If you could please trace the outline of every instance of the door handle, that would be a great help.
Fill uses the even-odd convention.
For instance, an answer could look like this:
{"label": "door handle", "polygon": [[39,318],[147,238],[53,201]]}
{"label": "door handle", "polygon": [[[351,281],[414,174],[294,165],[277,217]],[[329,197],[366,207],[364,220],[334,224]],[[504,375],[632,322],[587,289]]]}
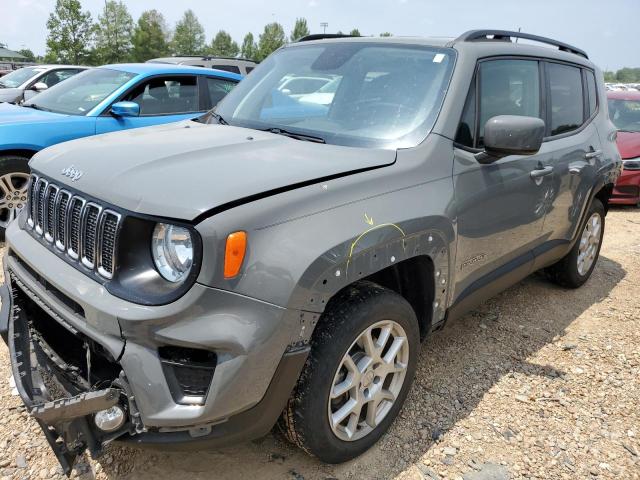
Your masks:
{"label": "door handle", "polygon": [[586,159],[590,159],[597,158],[602,156],[602,151],[600,150],[596,150],[585,153],[585,157]]}
{"label": "door handle", "polygon": [[579,175],[582,171],[584,167],[584,165],[582,166],[570,166],[569,169],[569,173],[573,175]]}
{"label": "door handle", "polygon": [[530,175],[532,179],[536,179],[552,174],[553,170],[553,166],[546,166],[546,167],[539,169],[538,169],[531,171]]}

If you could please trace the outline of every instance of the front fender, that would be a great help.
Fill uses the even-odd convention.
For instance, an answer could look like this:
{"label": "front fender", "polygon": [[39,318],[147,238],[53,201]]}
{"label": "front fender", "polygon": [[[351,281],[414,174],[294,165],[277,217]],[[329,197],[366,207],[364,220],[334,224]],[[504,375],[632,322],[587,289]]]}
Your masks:
{"label": "front fender", "polygon": [[[296,311],[313,323],[333,295],[350,283],[399,262],[418,255],[429,255],[440,274],[438,282],[444,282],[437,292],[436,301],[438,308],[434,320],[443,317],[448,300],[450,274],[455,256],[455,234],[453,185],[451,177],[452,151],[450,141],[438,136],[416,150],[398,151],[398,161],[390,166],[294,190],[239,206],[206,219],[196,227],[204,239],[203,263],[198,282],[249,296]],[[231,280],[222,278],[225,238],[238,229],[248,233],[248,246],[241,274]]]}

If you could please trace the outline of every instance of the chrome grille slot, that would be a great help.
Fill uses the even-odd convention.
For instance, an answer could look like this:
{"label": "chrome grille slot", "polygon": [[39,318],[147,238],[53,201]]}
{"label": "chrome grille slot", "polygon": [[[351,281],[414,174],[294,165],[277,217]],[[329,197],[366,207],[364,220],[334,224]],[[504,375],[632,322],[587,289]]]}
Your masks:
{"label": "chrome grille slot", "polygon": [[53,242],[55,231],[55,206],[58,193],[60,189],[56,185],[50,184],[45,195],[45,204],[43,208],[45,209],[44,216],[44,223],[45,239],[49,242]]}
{"label": "chrome grille slot", "polygon": [[85,206],[86,202],[82,197],[74,196],[70,202],[67,213],[67,229],[68,233],[67,252],[70,257],[76,260],[80,258],[80,240],[81,218],[82,212]]}
{"label": "chrome grille slot", "polygon": [[36,216],[36,208],[37,202],[34,201],[34,197],[36,193],[39,177],[32,174],[30,180],[28,191],[28,204],[29,212],[28,223],[29,227],[34,228],[35,224],[34,220]]}
{"label": "chrome grille slot", "polygon": [[42,235],[44,231],[45,199],[45,196],[47,191],[48,183],[45,179],[40,179],[37,184],[36,201],[35,222],[35,226],[36,232],[40,235]]}
{"label": "chrome grille slot", "polygon": [[67,243],[66,233],[67,231],[66,227],[67,211],[71,197],[71,195],[68,191],[61,190],[57,198],[55,210],[56,210],[55,239],[55,245],[59,250],[64,251],[66,247]]}
{"label": "chrome grille slot", "polygon": [[98,252],[98,272],[103,276],[107,278],[112,278],[114,270],[116,248],[116,242],[118,229],[121,219],[121,215],[110,210],[105,210],[102,215],[99,223],[98,236],[101,239],[100,248]]}
{"label": "chrome grille slot", "polygon": [[96,263],[97,237],[98,220],[102,212],[102,207],[94,203],[87,203],[82,214],[81,229],[81,235],[82,263],[88,268],[93,269]]}
{"label": "chrome grille slot", "polygon": [[123,216],[112,209],[106,209],[97,202],[88,201],[80,195],[76,195],[33,173],[28,190],[28,224],[32,235],[47,242],[61,254],[65,255],[106,279],[111,279],[116,269],[116,256],[119,231]]}

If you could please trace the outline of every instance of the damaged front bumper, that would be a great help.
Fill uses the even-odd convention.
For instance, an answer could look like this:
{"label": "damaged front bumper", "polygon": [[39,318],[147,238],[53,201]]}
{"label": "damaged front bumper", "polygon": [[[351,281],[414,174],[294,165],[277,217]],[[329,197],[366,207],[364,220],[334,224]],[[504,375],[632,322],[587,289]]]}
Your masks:
{"label": "damaged front bumper", "polygon": [[[123,412],[135,412],[135,407],[127,395],[128,385],[123,373],[104,388],[83,391],[83,382],[79,381],[77,369],[67,364],[40,335],[36,322],[27,318],[28,311],[23,302],[24,292],[17,290],[13,291],[8,280],[0,288],[2,307],[0,311],[0,334],[9,347],[12,372],[18,392],[31,416],[37,421],[64,471],[69,475],[77,457],[87,449],[95,456],[100,454],[104,445],[123,435],[136,433],[135,423],[131,417],[117,429],[111,432],[100,431],[93,422],[93,415],[119,405]],[[92,353],[87,343],[87,349],[84,353],[90,366]],[[74,330],[69,324],[63,327]]]}
{"label": "damaged front bumper", "polygon": [[[237,368],[235,376],[217,376],[225,370],[223,361],[234,366],[245,357],[219,356],[215,374],[203,405],[182,404],[168,392],[153,405],[146,398],[166,382],[167,376],[153,370],[160,362],[156,357],[149,360],[140,354],[141,348],[132,339],[97,332],[86,323],[67,320],[71,311],[79,306],[89,308],[89,304],[77,305],[82,298],[70,298],[12,254],[5,257],[5,284],[1,286],[0,334],[9,347],[12,370],[18,391],[28,411],[38,422],[65,472],[69,475],[77,457],[87,450],[94,456],[99,456],[106,444],[116,440],[143,446],[168,446],[171,450],[217,447],[262,436],[272,428],[283,408],[306,360],[308,347],[289,349],[282,356],[267,384],[266,392],[251,405],[222,418],[211,415],[231,391],[252,380]],[[96,426],[96,414],[118,407],[124,414],[124,421],[113,430],[105,431]],[[169,404],[171,415],[162,417],[163,424],[156,420],[157,414],[153,406]],[[153,351],[153,334],[146,336],[147,351]],[[140,376],[140,369],[153,372],[153,376]],[[246,403],[248,398],[234,395],[238,403]],[[244,315],[258,315],[250,309],[244,308]],[[230,305],[212,302],[228,310]],[[255,325],[264,329],[266,317],[262,324]]]}

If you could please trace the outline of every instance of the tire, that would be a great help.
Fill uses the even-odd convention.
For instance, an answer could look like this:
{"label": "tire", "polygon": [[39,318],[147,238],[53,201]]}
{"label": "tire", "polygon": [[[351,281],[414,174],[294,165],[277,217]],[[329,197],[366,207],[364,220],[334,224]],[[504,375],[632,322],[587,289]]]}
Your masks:
{"label": "tire", "polygon": [[29,175],[28,158],[19,156],[7,155],[0,157],[0,241],[4,241],[5,230],[10,221],[14,219],[22,206],[26,205],[27,190]]}
{"label": "tire", "polygon": [[[579,231],[577,241],[571,250],[565,257],[555,264],[547,268],[545,272],[548,278],[555,283],[567,288],[577,288],[583,285],[590,277],[596,265],[598,259],[604,233],[605,225],[605,211],[603,205],[599,199],[594,198],[591,204]],[[585,236],[589,229],[593,230],[593,221],[596,216],[599,222],[599,229],[596,236],[590,235],[585,246]],[[581,254],[589,248],[592,255],[586,255],[592,258],[589,265],[584,263],[580,266],[579,258]]]}
{"label": "tire", "polygon": [[[329,303],[311,341],[311,351],[297,385],[279,422],[280,427],[290,441],[325,463],[340,463],[355,458],[374,445],[388,429],[402,407],[414,377],[420,345],[418,324],[414,310],[404,298],[392,291],[371,282],[359,282],[347,288]],[[362,368],[369,362],[368,358],[377,358],[379,362],[371,362],[377,369],[364,369],[360,379],[352,382],[353,387],[333,400],[328,399],[331,392],[338,393],[333,384],[345,385],[356,376],[355,370],[348,370],[344,362],[347,354],[355,362],[346,364]],[[330,420],[331,413],[337,420],[341,408],[354,401],[354,396],[363,399],[364,406],[357,417],[355,412],[347,416],[343,422],[332,427]],[[367,331],[371,331],[372,347],[381,353],[368,356],[364,353],[360,337]],[[391,357],[399,372],[385,374],[383,370]],[[395,400],[382,400],[374,411],[373,406],[381,397],[393,391]],[[367,423],[367,411],[379,413],[373,426]],[[386,329],[391,331],[386,343],[379,338]],[[390,352],[395,341],[399,346],[395,355]]]}

